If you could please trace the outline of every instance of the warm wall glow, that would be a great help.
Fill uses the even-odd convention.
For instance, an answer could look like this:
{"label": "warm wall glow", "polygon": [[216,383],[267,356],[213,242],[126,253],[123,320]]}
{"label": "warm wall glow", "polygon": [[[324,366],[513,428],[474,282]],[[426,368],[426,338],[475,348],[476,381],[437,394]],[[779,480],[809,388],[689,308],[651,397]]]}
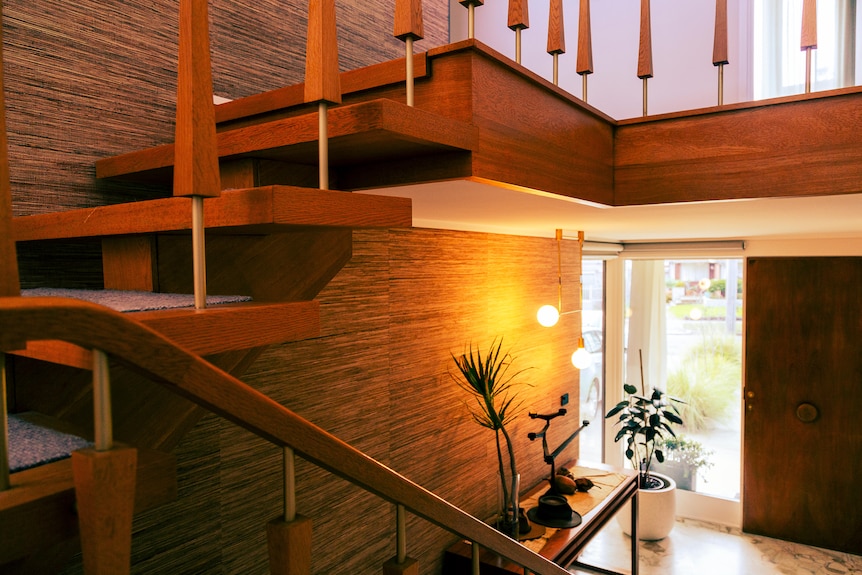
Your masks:
{"label": "warm wall glow", "polygon": [[537,319],[540,324],[545,327],[553,327],[558,321],[560,316],[560,312],[555,306],[548,304],[540,307],[537,313]]}

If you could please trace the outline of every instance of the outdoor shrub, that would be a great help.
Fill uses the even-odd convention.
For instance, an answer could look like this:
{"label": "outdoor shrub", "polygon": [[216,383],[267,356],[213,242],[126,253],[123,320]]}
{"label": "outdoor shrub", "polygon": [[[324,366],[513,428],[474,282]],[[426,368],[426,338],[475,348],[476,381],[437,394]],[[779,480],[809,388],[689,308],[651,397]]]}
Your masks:
{"label": "outdoor shrub", "polygon": [[717,426],[724,422],[738,404],[741,381],[741,350],[734,338],[727,336],[706,336],[703,342],[689,350],[676,370],[669,374],[667,385],[668,394],[683,401],[680,411],[689,431],[694,432]]}

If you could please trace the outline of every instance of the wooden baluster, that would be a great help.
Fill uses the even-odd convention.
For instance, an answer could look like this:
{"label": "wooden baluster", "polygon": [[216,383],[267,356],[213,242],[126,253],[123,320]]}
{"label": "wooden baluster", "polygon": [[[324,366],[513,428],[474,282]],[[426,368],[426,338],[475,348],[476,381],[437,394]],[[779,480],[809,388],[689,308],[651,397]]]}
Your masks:
{"label": "wooden baluster", "polygon": [[270,567],[270,574],[275,575],[310,575],[311,570],[312,525],[311,520],[296,513],[295,494],[295,456],[292,447],[283,447],[284,481],[284,517],[272,520],[267,525],[267,533]]}
{"label": "wooden baluster", "polygon": [[406,512],[404,506],[400,504],[396,506],[396,556],[383,564],[383,575],[419,575],[419,565],[418,561],[407,556],[406,547]]}
{"label": "wooden baluster", "polygon": [[220,193],[220,182],[211,71],[207,6],[207,0],[181,0],[179,8],[179,61],[177,95],[174,179],[174,195],[192,198],[192,231],[195,307],[202,310],[206,305],[206,270],[204,240],[203,199],[209,197],[218,197]]}
{"label": "wooden baluster", "polygon": [[577,66],[576,70],[578,74],[582,76],[582,98],[585,102],[588,100],[587,87],[587,76],[593,73],[593,65],[591,33],[590,0],[580,0],[579,17],[579,30],[578,45]]}
{"label": "wooden baluster", "polygon": [[84,570],[87,575],[122,575],[130,572],[132,521],[134,509],[137,454],[134,448],[113,446],[110,394],[107,355],[99,350],[93,350],[93,380],[95,447],[72,452],[72,461]]}
{"label": "wooden baluster", "polygon": [[309,0],[309,8],[304,97],[306,103],[318,102],[319,111],[319,188],[324,190],[329,189],[329,169],[327,112],[329,104],[340,104],[342,99],[338,61],[337,37],[335,7],[335,0]]}
{"label": "wooden baluster", "polygon": [[550,0],[547,51],[553,58],[553,81],[554,85],[559,85],[559,55],[565,52],[565,36],[562,0]]}
{"label": "wooden baluster", "polygon": [[718,68],[718,105],[723,105],[724,86],[723,77],[723,72],[724,66],[728,64],[727,8],[727,0],[716,0],[716,6],[713,59],[713,64]]}
{"label": "wooden baluster", "polygon": [[801,40],[800,48],[806,53],[805,93],[811,93],[812,75],[812,67],[811,62],[812,50],[817,49],[817,23],[816,0],[803,0]]}
{"label": "wooden baluster", "polygon": [[653,75],[652,49],[651,36],[650,11],[650,0],[641,0],[640,39],[638,65],[638,77],[643,80],[643,115],[646,116],[648,112],[648,103],[647,82]]}
{"label": "wooden baluster", "polygon": [[529,27],[528,8],[528,0],[509,0],[508,19],[508,27],[515,32],[515,62],[521,64],[521,31]]}
{"label": "wooden baluster", "polygon": [[468,9],[468,38],[471,39],[475,38],[475,7],[484,5],[484,0],[460,0],[460,4],[464,6]]}
{"label": "wooden baluster", "polygon": [[414,106],[414,77],[413,46],[414,40],[421,40],[424,36],[421,0],[396,0],[394,31],[395,37],[405,42],[406,76],[406,102],[408,106]]}

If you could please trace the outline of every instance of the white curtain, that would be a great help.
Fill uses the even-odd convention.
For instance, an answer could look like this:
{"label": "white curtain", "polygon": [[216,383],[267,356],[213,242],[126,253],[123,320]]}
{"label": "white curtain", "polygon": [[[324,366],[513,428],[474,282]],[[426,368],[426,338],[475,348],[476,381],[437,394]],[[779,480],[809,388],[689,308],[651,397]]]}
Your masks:
{"label": "white curtain", "polygon": [[[754,98],[759,99],[802,93],[805,85],[805,54],[800,48],[802,12],[802,0],[754,0]],[[856,27],[856,0],[818,0],[817,5],[817,49],[812,52],[812,90],[823,90],[855,85]]]}
{"label": "white curtain", "polygon": [[626,350],[626,382],[641,390],[641,373],[640,358],[643,357],[643,371],[644,387],[647,395],[653,387],[665,389],[667,376],[666,357],[666,294],[664,264],[664,260],[632,260],[629,304],[630,312]]}

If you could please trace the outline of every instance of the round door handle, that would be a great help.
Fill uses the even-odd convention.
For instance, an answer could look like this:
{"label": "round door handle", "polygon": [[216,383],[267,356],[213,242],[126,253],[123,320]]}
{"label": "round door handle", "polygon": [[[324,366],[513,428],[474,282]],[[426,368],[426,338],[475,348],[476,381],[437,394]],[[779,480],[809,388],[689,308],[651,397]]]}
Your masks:
{"label": "round door handle", "polygon": [[805,402],[798,405],[796,411],[797,418],[804,423],[813,423],[819,416],[819,411],[816,406],[810,403]]}

